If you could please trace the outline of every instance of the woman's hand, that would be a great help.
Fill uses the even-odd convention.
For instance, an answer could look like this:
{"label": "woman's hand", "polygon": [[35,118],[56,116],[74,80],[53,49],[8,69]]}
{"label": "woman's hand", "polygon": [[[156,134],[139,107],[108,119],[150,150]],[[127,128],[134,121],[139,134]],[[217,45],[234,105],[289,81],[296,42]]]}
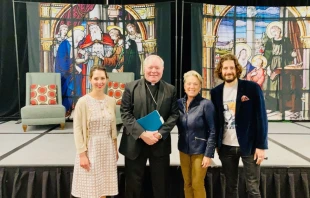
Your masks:
{"label": "woman's hand", "polygon": [[202,168],[206,168],[210,165],[211,161],[211,158],[204,156],[202,162],[201,166],[202,164]]}
{"label": "woman's hand", "polygon": [[84,152],[79,155],[80,159],[80,166],[86,170],[87,171],[91,170],[90,169],[90,163],[88,158],[86,152]]}
{"label": "woman's hand", "polygon": [[115,152],[116,156],[116,162],[117,162],[119,158],[117,146],[117,139],[112,140],[114,141]]}
{"label": "woman's hand", "polygon": [[118,161],[119,157],[117,149],[116,152],[116,161]]}

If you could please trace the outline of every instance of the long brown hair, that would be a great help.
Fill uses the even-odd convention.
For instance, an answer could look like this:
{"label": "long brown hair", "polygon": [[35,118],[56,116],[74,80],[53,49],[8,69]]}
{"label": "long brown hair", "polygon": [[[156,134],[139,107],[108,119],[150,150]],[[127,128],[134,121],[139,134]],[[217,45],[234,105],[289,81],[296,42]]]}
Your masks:
{"label": "long brown hair", "polygon": [[224,80],[222,76],[222,72],[223,62],[229,60],[235,61],[234,62],[235,65],[237,78],[240,78],[242,71],[243,70],[241,65],[239,64],[238,60],[234,55],[230,54],[226,54],[222,56],[221,57],[221,58],[219,62],[217,64],[214,72],[216,77],[222,80]]}

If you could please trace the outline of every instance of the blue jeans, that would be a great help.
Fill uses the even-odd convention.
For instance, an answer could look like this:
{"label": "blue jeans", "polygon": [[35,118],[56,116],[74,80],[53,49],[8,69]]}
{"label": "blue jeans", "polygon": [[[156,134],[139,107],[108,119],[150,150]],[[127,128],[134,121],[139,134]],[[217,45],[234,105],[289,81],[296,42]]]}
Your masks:
{"label": "blue jeans", "polygon": [[226,189],[225,198],[238,198],[238,168],[240,156],[242,158],[244,171],[245,175],[245,179],[248,197],[251,198],[261,198],[259,189],[260,177],[260,166],[256,164],[256,159],[255,161],[253,155],[246,156],[242,156],[240,149],[240,147],[222,145],[219,151],[219,157],[221,161],[222,165],[222,170],[225,176],[226,180]]}

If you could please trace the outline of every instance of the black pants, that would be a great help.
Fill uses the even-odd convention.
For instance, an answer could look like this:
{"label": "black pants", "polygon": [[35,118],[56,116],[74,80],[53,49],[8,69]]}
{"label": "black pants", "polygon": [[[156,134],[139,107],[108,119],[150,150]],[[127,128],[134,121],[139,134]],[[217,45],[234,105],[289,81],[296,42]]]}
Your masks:
{"label": "black pants", "polygon": [[137,159],[131,160],[125,157],[125,174],[126,180],[125,178],[126,186],[126,198],[141,198],[141,192],[143,184],[144,174],[147,159],[149,159],[151,177],[153,192],[153,198],[168,198],[169,188],[169,184],[168,177],[170,162],[170,156],[168,155],[158,157],[153,155],[150,148],[152,146],[145,145]]}
{"label": "black pants", "polygon": [[222,169],[226,179],[226,189],[225,198],[238,198],[238,166],[240,157],[242,158],[247,192],[249,198],[259,198],[261,197],[259,189],[260,177],[260,166],[256,164],[256,159],[255,161],[253,155],[246,156],[242,156],[239,147],[230,146],[222,145],[219,152],[219,157],[222,163]]}

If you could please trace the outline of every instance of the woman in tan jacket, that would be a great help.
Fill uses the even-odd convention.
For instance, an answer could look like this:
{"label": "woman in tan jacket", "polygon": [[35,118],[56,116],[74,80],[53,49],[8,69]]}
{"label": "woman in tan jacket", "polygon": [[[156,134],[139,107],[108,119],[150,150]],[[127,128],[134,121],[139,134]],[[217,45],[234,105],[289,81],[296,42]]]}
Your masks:
{"label": "woman in tan jacket", "polygon": [[107,196],[113,196],[118,194],[117,169],[117,161],[118,157],[117,146],[117,136],[115,116],[115,100],[104,93],[104,89],[108,80],[107,71],[101,66],[93,66],[90,71],[89,77],[92,87],[91,92],[80,98],[77,103],[75,109],[74,124],[74,136],[77,153],[74,168],[72,187],[72,196],[84,198],[85,197],[104,198]]}

